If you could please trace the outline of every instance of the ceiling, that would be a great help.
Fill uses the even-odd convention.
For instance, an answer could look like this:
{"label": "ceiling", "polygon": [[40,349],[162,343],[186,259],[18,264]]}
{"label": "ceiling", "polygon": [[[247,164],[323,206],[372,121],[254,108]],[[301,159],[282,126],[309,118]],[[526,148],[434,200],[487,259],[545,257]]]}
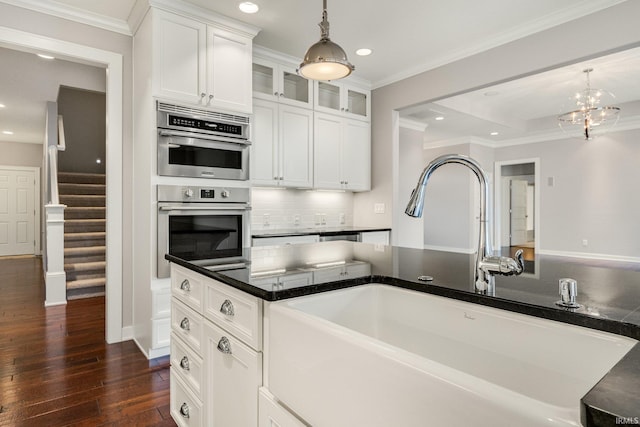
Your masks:
{"label": "ceiling", "polygon": [[[400,0],[393,2],[378,0],[363,2],[329,0],[328,17],[331,24],[331,39],[342,46],[356,67],[355,76],[370,81],[375,88],[571,20],[616,4],[625,0],[485,0],[481,2],[469,0]],[[236,8],[240,0],[185,0],[190,3],[254,25],[262,29],[254,40],[256,44],[297,57],[302,57],[307,48],[320,38],[317,23],[321,20],[322,4],[321,0],[252,0],[261,7],[258,13],[248,16]],[[47,78],[56,63],[65,64],[60,59],[45,65],[33,55],[24,62],[5,57],[15,51],[0,48],[0,63],[13,65],[0,69],[0,103],[12,104],[12,108],[0,109],[0,131],[10,124],[14,129],[14,135],[0,135],[0,141],[42,142],[42,132],[34,129],[37,118],[43,118],[45,100],[55,100],[59,83]],[[126,22],[132,12],[135,0],[36,0],[25,3],[13,0],[0,1],[59,14],[65,10],[69,19],[88,19],[94,22],[111,22],[114,28],[128,28]],[[523,87],[518,87],[519,93],[495,98],[504,104],[510,96],[533,111],[523,112],[523,117],[539,116],[533,105],[521,103]],[[429,105],[402,114],[427,123]],[[367,57],[359,57],[353,52],[362,47],[372,48],[373,54]],[[531,85],[531,89],[543,92],[550,86],[543,82]],[[462,114],[459,107],[440,103],[439,109],[448,108]],[[11,78],[5,78],[6,73],[11,73]]]}

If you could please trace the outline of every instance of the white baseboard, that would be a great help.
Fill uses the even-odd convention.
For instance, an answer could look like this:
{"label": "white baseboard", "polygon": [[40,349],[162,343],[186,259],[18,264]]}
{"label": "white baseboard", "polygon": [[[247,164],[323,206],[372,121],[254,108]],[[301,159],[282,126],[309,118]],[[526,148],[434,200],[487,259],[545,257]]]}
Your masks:
{"label": "white baseboard", "polygon": [[169,346],[156,349],[149,349],[148,351],[144,349],[136,339],[134,336],[132,339],[139,349],[145,356],[149,360],[169,355],[170,353],[170,348]]}
{"label": "white baseboard", "polygon": [[587,259],[595,260],[612,261],[623,262],[640,263],[640,257],[633,257],[627,256],[606,254],[592,253],[575,252],[567,251],[558,251],[541,249],[536,252],[542,255],[548,255],[561,257],[565,257]]}
{"label": "white baseboard", "polygon": [[476,250],[475,249],[463,248],[458,248],[442,246],[428,245],[424,245],[424,249],[428,250],[432,250],[448,252],[460,253],[467,254],[472,254],[476,252]]}

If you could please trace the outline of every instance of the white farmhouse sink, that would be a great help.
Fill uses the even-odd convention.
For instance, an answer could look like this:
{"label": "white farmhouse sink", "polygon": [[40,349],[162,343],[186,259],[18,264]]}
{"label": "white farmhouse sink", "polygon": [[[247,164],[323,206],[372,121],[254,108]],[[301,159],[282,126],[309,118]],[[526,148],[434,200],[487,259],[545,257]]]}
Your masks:
{"label": "white farmhouse sink", "polygon": [[273,303],[269,307],[268,385],[273,394],[314,427],[395,426],[537,426],[580,425],[580,400],[636,343],[634,339],[385,285],[371,284]]}

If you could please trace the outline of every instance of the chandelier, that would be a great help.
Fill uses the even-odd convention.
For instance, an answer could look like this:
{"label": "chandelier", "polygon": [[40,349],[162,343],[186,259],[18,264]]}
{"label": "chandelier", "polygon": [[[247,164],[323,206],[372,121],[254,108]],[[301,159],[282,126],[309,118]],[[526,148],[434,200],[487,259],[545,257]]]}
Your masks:
{"label": "chandelier", "polygon": [[571,102],[576,109],[562,114],[558,116],[559,126],[565,131],[573,136],[578,136],[582,137],[586,140],[591,140],[601,135],[616,124],[619,117],[620,108],[616,106],[607,104],[607,98],[615,99],[615,96],[609,92],[599,89],[592,89],[590,83],[590,74],[594,68],[588,68],[582,71],[586,74],[586,88],[571,97]]}
{"label": "chandelier", "polygon": [[313,80],[334,80],[346,77],[352,73],[354,67],[348,60],[345,51],[337,44],[331,41],[329,37],[329,23],[327,19],[327,1],[323,0],[323,9],[322,22],[318,24],[321,30],[321,40],[309,47],[302,62],[299,67],[298,72],[305,78]]}

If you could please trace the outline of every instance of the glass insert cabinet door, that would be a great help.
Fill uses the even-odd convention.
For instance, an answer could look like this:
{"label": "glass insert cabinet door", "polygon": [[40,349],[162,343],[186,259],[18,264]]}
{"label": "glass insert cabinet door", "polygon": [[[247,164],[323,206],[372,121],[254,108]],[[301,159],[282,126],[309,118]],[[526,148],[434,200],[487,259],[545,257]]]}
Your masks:
{"label": "glass insert cabinet door", "polygon": [[253,91],[255,97],[303,107],[311,108],[312,102],[313,87],[310,81],[298,75],[294,67],[256,58],[253,64]]}
{"label": "glass insert cabinet door", "polygon": [[319,81],[317,85],[315,100],[315,105],[316,109],[327,112],[345,114],[357,118],[368,119],[369,115],[369,95],[368,91],[358,89],[342,83],[327,82]]}

